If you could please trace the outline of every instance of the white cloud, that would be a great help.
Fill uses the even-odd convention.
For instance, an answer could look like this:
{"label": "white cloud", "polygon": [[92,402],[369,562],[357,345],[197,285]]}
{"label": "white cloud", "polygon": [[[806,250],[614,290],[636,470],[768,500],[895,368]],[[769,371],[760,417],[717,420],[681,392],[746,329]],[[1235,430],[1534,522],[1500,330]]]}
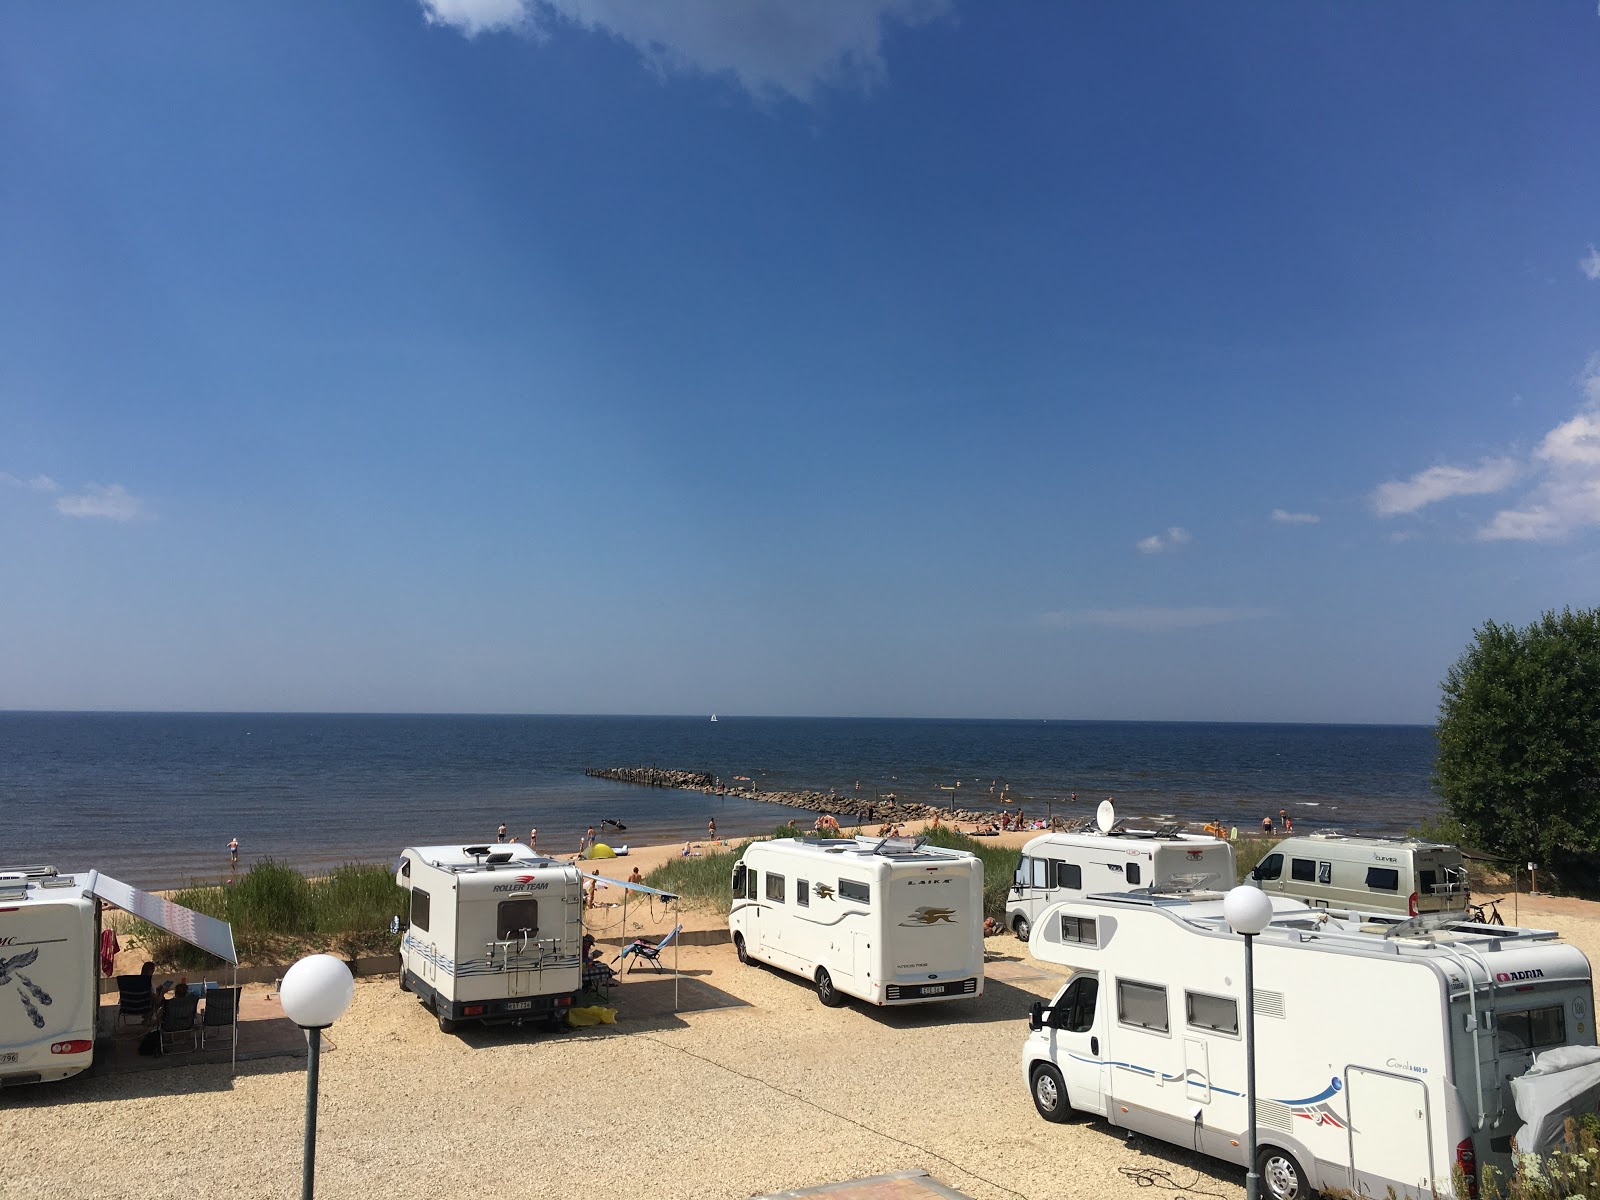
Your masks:
{"label": "white cloud", "polygon": [[1271,615],[1271,609],[1243,607],[1159,607],[1133,606],[1121,608],[1047,612],[1041,615],[1041,623],[1050,628],[1066,628],[1082,626],[1104,627],[1136,632],[1161,633],[1262,618]]}
{"label": "white cloud", "polygon": [[1270,519],[1275,522],[1287,524],[1315,524],[1320,522],[1320,516],[1312,513],[1293,512],[1278,508],[1271,512]]}
{"label": "white cloud", "polygon": [[1530,463],[1537,473],[1537,484],[1520,506],[1498,512],[1477,534],[1479,540],[1559,541],[1582,529],[1600,526],[1600,355],[1589,358],[1577,382],[1586,404],[1572,417],[1554,427],[1543,437]]}
{"label": "white cloud", "polygon": [[53,492],[59,490],[59,484],[52,478],[46,475],[40,474],[25,479],[6,472],[0,472],[0,483],[14,487],[46,492]]}
{"label": "white cloud", "polygon": [[468,36],[507,30],[545,39],[555,23],[612,36],[632,46],[651,69],[661,74],[731,75],[754,97],[786,96],[809,101],[820,85],[869,88],[885,79],[883,44],[886,29],[893,23],[914,27],[946,16],[952,9],[951,0],[674,0],[420,0],[427,21],[455,28]]}
{"label": "white cloud", "polygon": [[132,495],[121,484],[105,485],[89,483],[81,493],[63,495],[56,502],[56,509],[64,515],[79,518],[98,518],[127,522],[149,515],[142,500]]}
{"label": "white cloud", "polygon": [[1508,488],[1520,474],[1519,464],[1512,458],[1485,459],[1477,468],[1440,466],[1427,469],[1407,479],[1386,482],[1373,491],[1371,501],[1378,516],[1388,516],[1413,513],[1430,504],[1457,496],[1491,494]]}
{"label": "white cloud", "polygon": [[1152,535],[1138,541],[1135,546],[1142,554],[1153,554],[1167,552],[1189,543],[1193,539],[1188,531],[1181,527],[1169,527],[1165,534]]}
{"label": "white cloud", "polygon": [[1591,244],[1586,255],[1579,262],[1579,268],[1587,278],[1591,280],[1600,281],[1600,250]]}

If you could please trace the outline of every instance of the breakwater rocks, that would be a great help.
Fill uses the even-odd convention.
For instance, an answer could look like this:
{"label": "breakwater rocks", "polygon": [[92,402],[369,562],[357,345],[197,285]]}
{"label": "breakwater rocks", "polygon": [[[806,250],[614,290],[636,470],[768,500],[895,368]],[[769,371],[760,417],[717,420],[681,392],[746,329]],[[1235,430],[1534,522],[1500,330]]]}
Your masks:
{"label": "breakwater rocks", "polygon": [[712,773],[642,767],[589,768],[584,772],[587,776],[646,786],[675,788],[778,804],[818,813],[869,821],[895,822],[929,820],[937,816],[946,821],[980,823],[990,821],[1000,810],[978,810],[958,809],[912,801],[901,801],[892,795],[867,799],[854,794],[841,795],[812,791],[760,791],[753,780],[738,778],[726,785]]}

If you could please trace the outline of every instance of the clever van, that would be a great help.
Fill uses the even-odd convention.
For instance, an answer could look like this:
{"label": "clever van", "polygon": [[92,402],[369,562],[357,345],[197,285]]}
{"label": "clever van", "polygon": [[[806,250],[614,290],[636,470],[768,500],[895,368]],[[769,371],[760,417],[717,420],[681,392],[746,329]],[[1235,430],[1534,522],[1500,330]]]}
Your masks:
{"label": "clever van", "polygon": [[1408,916],[1465,909],[1470,896],[1460,847],[1415,839],[1391,839],[1330,834],[1313,834],[1285,838],[1252,869],[1247,881],[1269,893],[1296,897],[1313,907]]}

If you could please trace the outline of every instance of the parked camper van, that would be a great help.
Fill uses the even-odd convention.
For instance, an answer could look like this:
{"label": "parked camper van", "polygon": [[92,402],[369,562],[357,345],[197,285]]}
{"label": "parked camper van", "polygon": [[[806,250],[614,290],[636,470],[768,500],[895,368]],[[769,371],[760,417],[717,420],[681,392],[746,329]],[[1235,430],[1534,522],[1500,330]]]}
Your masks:
{"label": "parked camper van", "polygon": [[51,867],[0,868],[0,1086],[65,1079],[91,1066],[99,1002],[97,952],[99,937],[98,904],[93,895],[93,871],[83,875],[59,874]]}
{"label": "parked camper van", "polygon": [[1171,827],[1152,831],[1134,830],[1107,832],[1053,832],[1030,840],[1024,847],[1008,903],[1006,922],[1020,940],[1027,941],[1033,924],[1045,909],[1056,903],[1098,893],[1148,888],[1163,892],[1229,888],[1236,878],[1232,845],[1213,836],[1185,833]]}
{"label": "parked camper van", "polygon": [[576,867],[544,858],[525,846],[422,846],[403,851],[396,882],[409,891],[409,921],[401,947],[401,989],[414,992],[437,1017],[441,1031],[451,1033],[463,1022],[499,1023],[540,1020],[559,1024],[581,986],[582,876]]}
{"label": "parked camper van", "polygon": [[981,860],[967,852],[923,845],[916,841],[859,837],[852,839],[782,839],[753,843],[733,871],[733,902],[729,923],[740,961],[760,960],[814,982],[823,1005],[838,1006],[851,995],[877,1005],[898,1005],[980,995],[983,990],[983,870]]}
{"label": "parked camper van", "polygon": [[1297,897],[1310,906],[1340,910],[1413,916],[1422,913],[1464,910],[1470,897],[1462,854],[1458,846],[1412,839],[1389,839],[1313,833],[1284,839],[1253,868],[1248,880],[1269,893]]}
{"label": "parked camper van", "polygon": [[[1421,919],[1394,926],[1354,924],[1279,897],[1273,923],[1253,941],[1259,1173],[1274,1200],[1301,1200],[1317,1189],[1342,1188],[1358,1194],[1467,1199],[1453,1188],[1452,1172],[1460,1167],[1474,1196],[1480,1163],[1509,1170],[1511,1138],[1524,1136],[1517,1104],[1536,1051],[1595,1044],[1591,967],[1583,953],[1547,932]],[[1131,894],[1094,896],[1048,909],[1036,924],[1030,950],[1037,957],[1075,969],[1048,1007],[1035,1006],[1020,1063],[1039,1114],[1056,1122],[1077,1111],[1243,1166],[1246,1156],[1243,944],[1224,924],[1221,902]],[[1583,1086],[1560,1089],[1573,1109],[1577,1093],[1600,1087],[1600,1064],[1580,1066]]]}

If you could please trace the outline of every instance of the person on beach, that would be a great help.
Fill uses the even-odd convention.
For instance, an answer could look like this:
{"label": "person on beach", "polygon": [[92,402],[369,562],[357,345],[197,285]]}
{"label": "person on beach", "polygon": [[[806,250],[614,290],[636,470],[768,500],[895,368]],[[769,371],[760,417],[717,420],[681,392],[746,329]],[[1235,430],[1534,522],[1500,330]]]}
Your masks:
{"label": "person on beach", "polygon": [[715,841],[717,836],[716,831],[716,824],[714,818],[708,820],[707,832],[709,841]]}
{"label": "person on beach", "polygon": [[1274,825],[1270,814],[1263,817],[1262,822],[1262,831],[1264,835],[1271,836],[1274,832]]}
{"label": "person on beach", "polygon": [[497,842],[502,843],[506,842],[507,828],[504,822],[499,824],[497,832]]}
{"label": "person on beach", "polygon": [[595,844],[596,840],[596,833],[595,829],[592,825],[587,828],[586,835],[586,847],[591,850]]}
{"label": "person on beach", "polygon": [[530,832],[529,845],[530,849],[536,849],[538,832],[537,827],[531,827]]}
{"label": "person on beach", "polygon": [[643,877],[638,866],[634,865],[628,878],[627,882],[632,883],[643,883]]}
{"label": "person on beach", "polygon": [[228,849],[230,857],[230,865],[237,866],[239,859],[239,844],[238,839],[234,836],[228,844]]}
{"label": "person on beach", "polygon": [[1285,834],[1293,834],[1293,825],[1292,818],[1285,815],[1282,819],[1282,827]]}

